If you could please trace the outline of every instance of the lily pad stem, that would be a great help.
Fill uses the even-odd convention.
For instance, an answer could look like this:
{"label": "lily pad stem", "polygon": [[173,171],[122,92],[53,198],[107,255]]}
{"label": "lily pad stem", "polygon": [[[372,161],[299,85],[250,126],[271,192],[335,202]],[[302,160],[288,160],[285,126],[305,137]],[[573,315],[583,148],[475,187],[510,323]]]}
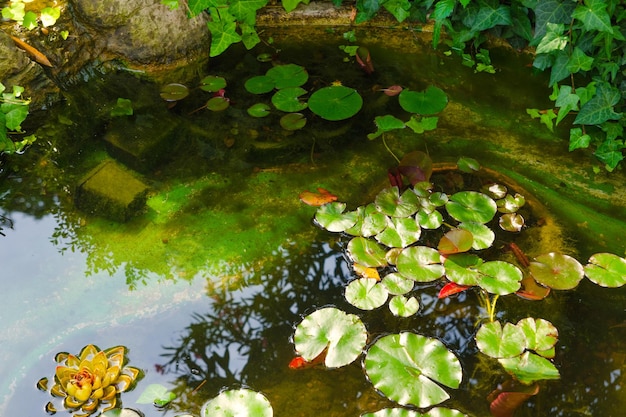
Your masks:
{"label": "lily pad stem", "polygon": [[399,164],[401,163],[400,159],[393,153],[389,147],[386,142],[384,132],[382,135],[382,140],[384,145],[386,149],[394,158],[397,162]]}
{"label": "lily pad stem", "polygon": [[480,295],[481,303],[487,311],[487,315],[490,323],[495,320],[495,309],[496,305],[499,295],[495,294],[492,299],[489,297],[489,293],[483,290],[479,293]]}

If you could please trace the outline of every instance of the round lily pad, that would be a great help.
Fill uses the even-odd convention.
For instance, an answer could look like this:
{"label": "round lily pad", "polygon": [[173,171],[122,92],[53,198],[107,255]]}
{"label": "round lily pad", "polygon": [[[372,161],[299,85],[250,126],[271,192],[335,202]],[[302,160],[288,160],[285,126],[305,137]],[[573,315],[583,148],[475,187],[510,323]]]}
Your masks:
{"label": "round lily pad", "polygon": [[445,268],[446,277],[451,281],[457,284],[465,286],[477,286],[483,275],[478,271],[478,267],[484,262],[479,257],[473,254],[462,253],[448,256],[443,264]]}
{"label": "round lily pad", "polygon": [[352,260],[357,263],[367,267],[381,267],[387,265],[386,256],[386,251],[375,241],[361,237],[355,237],[347,244],[347,251]]}
{"label": "round lily pad", "polygon": [[491,247],[495,239],[495,234],[490,228],[485,225],[481,223],[468,222],[466,223],[460,223],[458,227],[465,230],[469,231],[473,236],[472,248],[475,250],[482,250]]}
{"label": "round lily pad", "polygon": [[478,271],[483,275],[478,283],[480,287],[493,294],[504,295],[514,293],[520,289],[523,276],[522,271],[515,265],[502,261],[492,261],[484,263],[478,267]]}
{"label": "round lily pad", "polygon": [[365,370],[371,382],[375,388],[392,400],[402,405],[412,405],[423,408],[438,404],[448,399],[449,395],[442,387],[458,388],[462,378],[462,369],[458,358],[443,345],[440,341],[410,332],[402,332],[381,337],[368,350],[364,363]]}
{"label": "round lily pad", "polygon": [[307,118],[301,113],[289,113],[280,118],[280,123],[281,127],[286,130],[291,131],[302,129],[306,124]]}
{"label": "round lily pad", "polygon": [[506,323],[503,327],[499,321],[495,321],[482,324],[476,335],[476,342],[479,349],[482,353],[494,358],[508,358],[517,356],[523,353],[526,348],[526,338],[522,329],[510,323]]}
{"label": "round lily pad", "polygon": [[217,96],[208,100],[206,104],[206,108],[212,111],[222,111],[228,108],[230,104],[230,102],[227,98],[219,96]]}
{"label": "round lily pad", "polygon": [[445,271],[441,262],[441,258],[439,252],[432,248],[424,246],[413,246],[405,249],[399,254],[396,263],[397,269],[400,274],[406,277],[414,280],[418,282],[428,282],[433,281],[443,276]]}
{"label": "round lily pad", "polygon": [[363,104],[362,98],[356,90],[343,86],[328,86],[314,92],[310,97],[308,101],[309,107],[311,111],[326,120],[335,121],[343,120],[354,116],[361,108]]}
{"label": "round lily pad", "polygon": [[560,379],[559,371],[551,361],[530,351],[526,351],[522,355],[510,358],[503,358],[498,360],[505,370],[511,374],[522,383],[528,385],[538,381]]}
{"label": "round lily pad", "polygon": [[528,317],[520,320],[516,326],[524,332],[526,339],[526,348],[534,351],[542,356],[551,358],[555,355],[554,347],[558,340],[558,330],[553,324],[546,320]]}
{"label": "round lily pad", "polygon": [[271,91],[275,88],[275,82],[273,78],[269,76],[265,75],[259,75],[249,78],[244,84],[244,88],[249,92],[255,94],[262,94],[267,93]]}
{"label": "round lily pad", "polygon": [[225,79],[219,76],[209,75],[202,79],[200,83],[200,89],[210,92],[216,92],[226,87],[227,83]]}
{"label": "round lily pad", "polygon": [[346,288],[345,293],[345,297],[348,302],[354,306],[363,310],[373,310],[383,305],[387,300],[389,295],[385,287],[379,284],[376,279],[370,278],[360,278],[350,282]]}
{"label": "round lily pad", "polygon": [[249,389],[233,389],[221,392],[218,396],[204,403],[201,409],[200,416],[203,417],[273,417],[273,410],[268,399],[262,394]]}
{"label": "round lily pad", "polygon": [[387,218],[387,226],[383,231],[376,235],[376,240],[388,247],[393,247],[404,248],[418,241],[421,235],[421,228],[414,218],[410,217],[405,217],[401,218]]}
{"label": "round lily pad", "polygon": [[405,111],[422,115],[429,115],[439,113],[447,106],[448,99],[444,91],[432,85],[422,92],[418,92],[407,89],[403,90],[398,97],[400,105]]}
{"label": "round lily pad", "polygon": [[189,89],[184,85],[176,83],[172,83],[165,86],[161,89],[160,93],[160,97],[164,100],[169,102],[181,100],[189,95]]}
{"label": "round lily pad", "polygon": [[416,216],[416,220],[421,227],[425,229],[436,229],[440,227],[443,223],[443,218],[440,212],[436,210],[430,212],[422,209],[417,212]]}
{"label": "round lily pad", "polygon": [[345,232],[355,236],[370,237],[382,232],[387,225],[387,216],[378,211],[373,203],[371,203],[366,206],[359,206],[357,209],[358,219],[356,224],[351,228]]}
{"label": "round lily pad", "polygon": [[330,202],[332,203],[325,204],[319,207],[315,215],[315,221],[322,227],[331,232],[343,232],[353,226],[357,220],[357,212],[350,212],[344,213],[347,204],[340,202]]}
{"label": "round lily pad", "polygon": [[413,280],[404,277],[398,273],[391,273],[384,276],[381,283],[387,290],[390,294],[397,295],[402,295],[412,290],[415,284]]}
{"label": "round lily pad", "polygon": [[610,253],[600,253],[590,256],[588,263],[584,268],[585,275],[593,282],[601,286],[613,288],[623,286],[626,282],[626,259]]}
{"label": "round lily pad", "polygon": [[367,338],[367,329],[358,316],[346,313],[334,307],[325,307],[314,312],[304,318],[301,323],[297,325],[294,336],[294,342],[297,353],[308,361],[312,361],[326,350],[325,365],[330,368],[334,368],[348,365],[358,358],[366,344]]}
{"label": "round lily pad", "polygon": [[574,258],[568,255],[553,252],[536,257],[530,264],[529,270],[537,282],[551,288],[558,290],[566,290],[575,288],[584,276],[584,270],[582,265]]}
{"label": "round lily pad", "polygon": [[420,206],[420,199],[410,188],[400,195],[398,187],[394,186],[382,190],[375,198],[375,205],[378,211],[389,216],[396,217],[407,217],[412,215],[417,212]]}
{"label": "round lily pad", "polygon": [[466,252],[472,248],[473,240],[473,235],[469,231],[458,228],[457,229],[453,229],[445,233],[445,234],[440,240],[437,248],[440,253],[445,255]]}
{"label": "round lily pad", "polygon": [[415,314],[419,309],[419,301],[414,297],[406,297],[402,295],[397,295],[392,297],[389,303],[389,308],[394,316],[403,317],[409,317]]}
{"label": "round lily pad", "polygon": [[274,85],[276,89],[282,89],[302,86],[308,79],[308,73],[304,67],[294,64],[286,64],[282,65],[278,65],[273,67],[266,72],[266,75],[274,81]]}
{"label": "round lily pad", "polygon": [[499,220],[499,226],[504,230],[510,232],[517,232],[521,231],[525,223],[523,216],[517,213],[506,213],[501,216]]}
{"label": "round lily pad", "polygon": [[270,106],[264,103],[256,103],[247,109],[248,114],[251,116],[261,118],[259,117],[264,117],[268,116],[271,112]]}
{"label": "round lily pad", "polygon": [[299,97],[306,94],[306,90],[299,87],[288,87],[278,91],[271,97],[272,104],[279,110],[286,112],[297,112],[307,108],[307,103],[300,101]]}
{"label": "round lily pad", "polygon": [[492,219],[497,211],[497,206],[494,200],[482,193],[471,191],[463,191],[451,195],[449,200],[446,204],[446,208],[449,214],[455,219],[461,222],[468,222],[487,223]]}
{"label": "round lily pad", "polygon": [[405,408],[395,407],[397,408],[390,408],[382,409],[373,413],[362,414],[361,417],[467,417],[467,415],[457,410],[440,407],[436,407],[429,409],[429,411],[425,413],[420,413],[416,411]]}

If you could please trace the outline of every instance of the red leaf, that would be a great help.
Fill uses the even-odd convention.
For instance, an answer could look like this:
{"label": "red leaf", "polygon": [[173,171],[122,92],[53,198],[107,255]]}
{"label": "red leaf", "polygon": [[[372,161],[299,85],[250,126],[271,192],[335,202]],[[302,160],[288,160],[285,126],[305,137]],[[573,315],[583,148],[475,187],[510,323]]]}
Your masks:
{"label": "red leaf", "polygon": [[388,170],[388,178],[391,186],[393,187],[395,186],[401,189],[403,188],[403,184],[402,175],[398,169],[396,168],[392,168]]}
{"label": "red leaf", "polygon": [[438,295],[438,298],[441,299],[464,291],[471,287],[457,284],[453,282],[449,282],[442,287]]}
{"label": "red leaf", "polygon": [[299,194],[299,199],[304,203],[311,206],[321,206],[328,203],[336,201],[338,197],[337,196],[322,188],[317,188],[317,192],[305,191]]}
{"label": "red leaf", "polygon": [[395,96],[400,94],[403,90],[403,89],[401,86],[397,85],[393,85],[389,87],[381,90],[388,96]]}
{"label": "red leaf", "polygon": [[357,50],[357,52],[355,56],[356,60],[359,65],[368,75],[373,73],[374,69],[370,53],[368,49],[364,47],[360,46]]}
{"label": "red leaf", "polygon": [[488,395],[487,399],[491,402],[490,407],[491,414],[495,417],[513,417],[514,413],[525,401],[539,392],[539,387],[536,383],[531,386],[526,386],[519,384],[515,384],[511,381],[508,381]]}

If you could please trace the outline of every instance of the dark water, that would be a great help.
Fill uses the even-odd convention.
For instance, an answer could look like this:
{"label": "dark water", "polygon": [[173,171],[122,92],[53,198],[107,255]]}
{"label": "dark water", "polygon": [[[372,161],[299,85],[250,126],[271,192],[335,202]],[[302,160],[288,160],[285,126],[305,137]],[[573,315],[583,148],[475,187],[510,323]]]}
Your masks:
{"label": "dark water", "polygon": [[[588,160],[588,155],[563,155],[567,144],[525,117],[525,108],[546,106],[545,81],[528,73],[526,55],[494,54],[498,75],[478,74],[417,41],[388,45],[373,32],[367,40],[377,72],[367,76],[337,48],[341,31],[336,31],[333,43],[281,43],[281,32],[276,33],[277,44],[246,53],[238,50],[216,59],[185,82],[191,86],[208,73],[226,77],[232,106],[223,112],[196,111],[211,95],[194,89],[189,98],[168,110],[158,96],[160,85],[132,74],[111,70],[66,92],[67,100],[37,118],[43,119],[37,144],[24,155],[6,160],[0,190],[2,213],[14,223],[4,223],[0,244],[0,260],[2,281],[0,347],[1,414],[42,416],[50,395],[36,390],[38,378],[53,376],[56,352],[78,353],[89,342],[103,348],[126,345],[130,364],[146,372],[136,389],[122,395],[122,405],[140,410],[147,416],[199,413],[200,406],[224,388],[246,386],[266,394],[277,416],[356,416],[390,405],[368,384],[358,363],[336,370],[311,369],[295,372],[286,367],[294,353],[290,338],[303,315],[330,304],[361,315],[372,337],[393,331],[412,330],[441,340],[462,359],[464,380],[447,405],[476,416],[489,416],[487,396],[506,377],[497,364],[479,355],[473,341],[480,309],[473,293],[442,301],[436,298],[438,287],[426,286],[418,291],[422,307],[415,318],[397,319],[384,309],[363,313],[346,304],[342,288],[352,277],[338,237],[321,232],[310,223],[315,210],[298,202],[298,192],[323,185],[354,205],[368,202],[386,180],[386,169],[395,162],[379,141],[368,141],[365,136],[374,131],[373,116],[390,113],[406,118],[394,99],[380,94],[379,88],[397,83],[418,90],[437,84],[451,97],[438,131],[421,136],[402,131],[386,138],[395,153],[427,149],[435,160],[452,160],[463,154],[487,164],[510,167],[511,149],[521,149],[539,164],[573,166]],[[517,416],[621,416],[626,403],[623,390],[626,332],[625,289],[603,289],[584,281],[576,291],[556,292],[540,303],[505,297],[498,302],[498,318],[513,322],[529,315],[550,320],[560,331],[555,362],[563,378],[541,384],[540,392],[519,409]],[[287,134],[278,125],[278,113],[266,119],[251,119],[244,110],[258,99],[243,90],[244,79],[265,72],[270,65],[255,59],[260,52],[276,53],[281,62],[305,65],[311,77],[307,86],[313,90],[337,80],[360,91],[366,104],[357,119],[333,124],[312,116],[302,131]],[[146,211],[125,224],[83,213],[74,207],[75,184],[112,152],[101,138],[115,129],[137,135],[134,128],[144,122],[149,127],[139,133],[156,136],[175,126],[156,151],[160,159],[139,164],[114,153],[152,188]],[[591,233],[565,219],[565,234],[553,243],[583,257],[606,248],[624,254],[621,240],[606,241],[602,232]],[[166,385],[179,396],[166,410],[135,403],[144,388],[151,383]],[[111,118],[109,112],[117,97],[131,98],[136,113],[130,121]],[[510,145],[525,140],[523,149]],[[615,188],[616,199],[625,192]],[[620,212],[618,205],[606,211]]]}

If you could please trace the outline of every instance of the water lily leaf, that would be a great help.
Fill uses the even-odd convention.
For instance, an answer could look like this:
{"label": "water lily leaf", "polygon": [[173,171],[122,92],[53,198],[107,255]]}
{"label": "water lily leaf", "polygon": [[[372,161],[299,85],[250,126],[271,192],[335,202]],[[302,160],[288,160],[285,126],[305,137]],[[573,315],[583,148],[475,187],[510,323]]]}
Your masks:
{"label": "water lily leaf", "polygon": [[274,81],[274,87],[277,89],[299,87],[306,83],[308,79],[308,73],[304,67],[294,64],[286,64],[282,65],[278,65],[273,67],[266,72],[266,75]]}
{"label": "water lily leaf", "polygon": [[[398,171],[408,179],[411,185],[415,186],[419,183],[425,183],[430,180],[432,173],[432,159],[425,152],[419,151],[414,151],[405,154],[398,165]],[[418,193],[419,189],[415,187],[414,191]]]}
{"label": "water lily leaf", "polygon": [[398,96],[400,105],[404,110],[410,113],[416,113],[422,115],[429,115],[439,113],[447,106],[448,99],[444,91],[432,85],[425,90],[421,92],[412,91],[408,89],[404,89]]}
{"label": "water lily leaf", "polygon": [[262,94],[267,93],[271,91],[275,88],[275,82],[273,78],[267,75],[258,75],[250,78],[245,82],[244,87],[248,92],[255,94]]}
{"label": "water lily leaf", "polygon": [[387,265],[385,250],[376,242],[362,237],[354,237],[348,244],[347,251],[353,262],[369,267],[382,267]]}
{"label": "water lily leaf", "polygon": [[558,253],[550,253],[536,257],[534,261],[530,263],[529,269],[536,281],[552,289],[563,290],[571,289],[575,288],[584,276],[584,270],[581,264],[574,258],[570,256]]}
{"label": "water lily leaf", "polygon": [[461,229],[469,231],[473,237],[472,245],[472,249],[477,250],[482,250],[491,247],[495,239],[495,234],[490,228],[485,225],[480,223],[470,222],[464,222],[466,223],[461,223],[457,226]]}
{"label": "water lily leaf", "polygon": [[513,375],[516,379],[525,384],[529,384],[543,380],[552,380],[561,378],[559,372],[550,360],[528,351],[519,356],[510,358],[503,358],[498,360],[507,372]]}
{"label": "water lily leaf", "polygon": [[467,417],[467,415],[457,410],[440,407],[431,408],[427,413],[420,413],[416,411],[405,408],[395,407],[397,408],[386,408],[373,413],[362,414],[361,417]]}
{"label": "water lily leaf", "polygon": [[462,191],[451,195],[446,205],[446,209],[451,216],[460,222],[466,222],[487,223],[492,219],[497,211],[497,206],[494,200],[484,194],[473,191]]}
{"label": "water lily leaf", "polygon": [[554,325],[547,320],[528,317],[520,320],[516,326],[522,330],[526,338],[526,349],[534,351],[542,356],[550,358],[554,357],[554,347],[558,340],[558,331]]}
{"label": "water lily leaf", "polygon": [[346,207],[346,203],[336,202],[332,202],[319,207],[315,215],[315,221],[322,227],[331,232],[343,232],[353,226],[357,220],[357,216],[356,212],[351,212],[343,213]]}
{"label": "water lily leaf", "polygon": [[356,90],[343,86],[335,85],[322,88],[314,92],[310,97],[308,101],[310,110],[325,120],[336,121],[347,119],[355,115],[361,108],[363,104],[362,98]]}
{"label": "water lily leaf", "polygon": [[442,407],[433,407],[428,412],[423,414],[422,417],[468,417],[468,415],[461,412],[455,409],[451,409]]}
{"label": "water lily leaf", "polygon": [[396,265],[399,273],[405,277],[412,279],[418,282],[428,282],[433,281],[443,276],[445,271],[441,261],[441,257],[438,251],[432,248],[424,246],[413,246],[403,250],[398,256]]}
{"label": "water lily leaf", "polygon": [[392,297],[389,303],[389,308],[391,312],[394,316],[401,317],[409,317],[415,314],[419,309],[419,301],[414,297],[406,297],[402,295],[397,295]]}
{"label": "water lily leaf", "polygon": [[208,100],[206,104],[206,108],[212,111],[222,111],[228,108],[230,104],[230,100],[226,98],[221,96],[216,96]]}
{"label": "water lily leaf", "polygon": [[377,210],[382,213],[392,217],[407,217],[416,213],[420,207],[420,199],[412,190],[408,189],[400,196],[398,187],[391,187],[382,190],[375,198],[375,205]]}
{"label": "water lily leaf", "polygon": [[504,230],[510,232],[517,232],[521,231],[525,223],[523,216],[517,213],[508,213],[501,216],[499,220],[499,226]]}
{"label": "water lily leaf", "polygon": [[283,129],[290,131],[298,130],[303,128],[306,124],[307,118],[301,113],[291,113],[283,116],[280,120],[280,124]]}
{"label": "water lily leaf", "polygon": [[396,295],[402,295],[407,293],[412,290],[416,282],[397,273],[391,273],[384,276],[381,283],[387,290],[389,294]]}
{"label": "water lily leaf", "polygon": [[599,253],[591,256],[589,259],[588,263],[584,268],[585,275],[593,282],[604,287],[609,287],[613,288],[623,286],[626,282],[626,259],[610,253]]}
{"label": "water lily leaf", "polygon": [[457,162],[458,169],[463,172],[470,173],[476,172],[480,170],[480,166],[479,162],[475,159],[467,157],[461,157]]}
{"label": "water lily leaf", "polygon": [[477,286],[483,275],[479,272],[478,267],[483,264],[483,260],[474,254],[461,253],[448,256],[444,262],[445,272],[447,278],[454,283],[465,286]]}
{"label": "water lily leaf", "polygon": [[515,265],[502,261],[490,261],[482,264],[478,269],[482,275],[479,284],[480,287],[493,294],[504,295],[514,293],[520,289],[523,276],[522,271]]}
{"label": "water lily leaf", "polygon": [[497,206],[499,212],[504,213],[513,213],[518,211],[525,203],[525,198],[517,192],[514,196],[508,194],[503,198],[496,201]]}
{"label": "water lily leaf", "polygon": [[472,248],[473,240],[473,235],[469,231],[461,229],[452,229],[444,234],[444,235],[440,240],[437,248],[440,253],[444,255],[466,252]]}
{"label": "water lily leaf", "polygon": [[535,384],[527,386],[511,379],[506,381],[502,384],[499,384],[497,388],[488,395],[487,399],[490,403],[490,411],[493,417],[509,417],[513,416],[516,410],[527,400],[539,392],[539,386]]}
{"label": "water lily leaf", "polygon": [[358,358],[366,344],[367,338],[367,329],[358,316],[346,313],[334,307],[325,307],[314,312],[303,319],[301,323],[297,325],[294,336],[295,349],[306,361],[311,361],[326,350],[325,365],[330,368],[334,368],[348,365]]}
{"label": "water lily leaf", "polygon": [[300,101],[299,97],[306,94],[306,90],[299,87],[288,87],[277,91],[271,98],[272,104],[279,110],[286,112],[297,112],[307,108],[307,103]]}
{"label": "water lily leaf", "polygon": [[449,200],[449,199],[448,195],[442,192],[434,192],[429,196],[428,201],[435,206],[438,207],[444,206]]}
{"label": "water lily leaf", "polygon": [[418,241],[421,235],[421,228],[414,218],[410,217],[402,217],[400,218],[387,218],[387,226],[383,231],[376,235],[376,240],[381,243],[389,247],[393,247],[404,248]]}
{"label": "water lily leaf", "polygon": [[247,109],[247,112],[250,116],[259,118],[268,116],[271,112],[270,106],[264,103],[256,103]]}
{"label": "water lily leaf", "polygon": [[408,127],[416,133],[421,134],[427,131],[435,130],[437,127],[439,118],[435,116],[427,117],[418,115],[414,115],[406,122],[406,126]]}
{"label": "water lily leaf", "polygon": [[210,92],[216,92],[226,87],[227,83],[225,79],[219,76],[210,75],[203,78],[200,82],[200,89]]}
{"label": "water lily leaf", "polygon": [[346,231],[346,233],[356,236],[370,237],[382,232],[387,225],[387,216],[378,211],[373,203],[371,203],[366,206],[359,206],[357,209],[358,219],[355,225]]}
{"label": "water lily leaf", "polygon": [[229,417],[242,416],[273,417],[273,410],[268,399],[262,394],[249,389],[242,388],[223,391],[216,397],[204,403],[201,409],[200,417]]}
{"label": "water lily leaf", "polygon": [[531,300],[541,300],[547,297],[551,291],[550,288],[540,285],[536,282],[531,273],[529,273],[524,275],[524,277],[521,282],[522,288],[515,293],[520,297]]}
{"label": "water lily leaf", "polygon": [[337,200],[337,196],[331,193],[327,190],[318,186],[317,192],[306,191],[299,193],[299,199],[304,203],[311,206],[316,206],[318,207],[328,203],[333,202]]}
{"label": "water lily leaf", "polygon": [[368,350],[364,363],[365,370],[373,386],[392,400],[402,405],[413,405],[420,408],[424,408],[441,403],[449,398],[448,393],[440,385],[458,389],[462,378],[462,369],[458,358],[443,345],[440,341],[410,332],[402,332],[381,337]]}
{"label": "water lily leaf", "polygon": [[385,287],[378,284],[378,280],[370,278],[360,278],[350,282],[346,288],[345,293],[345,298],[349,303],[358,308],[364,310],[373,310],[383,305],[387,300],[389,295]]}
{"label": "water lily leaf", "polygon": [[164,100],[169,102],[181,100],[189,95],[189,89],[185,86],[181,84],[173,83],[165,86],[161,89],[160,93],[160,97]]}
{"label": "water lily leaf", "polygon": [[507,187],[504,185],[496,183],[487,184],[481,187],[481,191],[495,200],[504,198],[507,194]]}
{"label": "water lily leaf", "polygon": [[482,324],[475,337],[477,345],[480,351],[488,356],[495,358],[510,358],[518,356],[522,354],[526,348],[527,344],[526,337],[522,329],[510,323],[506,323],[503,328],[499,321],[495,321]]}
{"label": "water lily leaf", "polygon": [[391,115],[386,115],[382,116],[376,116],[374,121],[378,131],[367,135],[368,139],[372,140],[380,136],[384,133],[393,130],[401,129],[405,128],[405,123],[401,120]]}
{"label": "water lily leaf", "polygon": [[440,212],[435,210],[431,212],[424,210],[419,210],[416,215],[416,220],[421,227],[425,229],[438,229],[443,223],[443,217]]}
{"label": "water lily leaf", "polygon": [[139,404],[154,404],[158,406],[163,406],[167,404],[176,398],[176,394],[172,392],[166,387],[160,384],[149,384],[144,390],[136,401]]}

